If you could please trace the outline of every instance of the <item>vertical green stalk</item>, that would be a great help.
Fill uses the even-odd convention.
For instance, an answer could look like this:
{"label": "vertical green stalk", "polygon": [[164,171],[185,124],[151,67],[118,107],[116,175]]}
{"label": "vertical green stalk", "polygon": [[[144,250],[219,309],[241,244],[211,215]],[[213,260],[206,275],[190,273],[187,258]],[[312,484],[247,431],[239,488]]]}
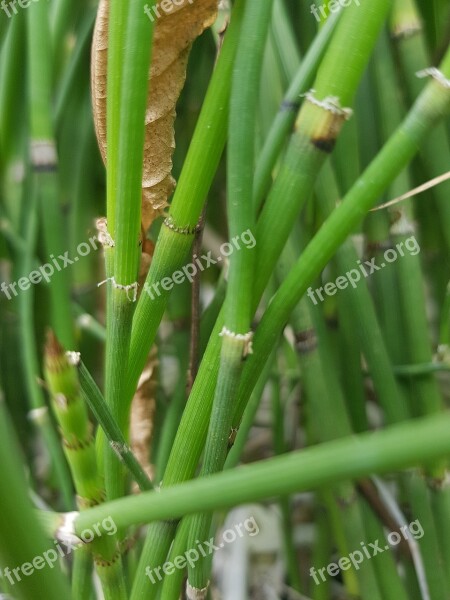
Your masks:
{"label": "vertical green stalk", "polygon": [[[20,453],[19,445],[12,434],[13,426],[7,415],[3,400],[0,397],[0,452],[2,467],[2,476],[0,480],[0,493],[2,500],[2,509],[0,513],[0,559],[2,567],[2,575],[10,582],[14,597],[23,600],[40,600],[45,589],[45,597],[51,600],[61,600],[61,598],[70,598],[70,590],[67,580],[62,574],[59,566],[51,565],[55,568],[33,569],[32,573],[25,576],[18,571],[19,580],[12,574],[11,570],[31,561],[36,557],[41,557],[47,551],[54,550],[54,545],[47,541],[41,528],[38,524],[29,500],[27,486],[23,473],[23,466],[19,459]],[[18,534],[25,531],[25,535]]]}
{"label": "vertical green stalk", "polygon": [[[114,241],[114,248],[106,251],[114,256],[113,274],[108,276],[108,319],[106,351],[106,401],[123,432],[127,435],[128,425],[128,406],[124,398],[127,367],[134,303],[137,297],[137,280],[140,251],[141,197],[145,115],[154,25],[151,20],[144,18],[144,2],[140,0],[130,5],[127,14],[121,14],[123,3],[119,0],[111,0],[108,66],[107,134],[108,138],[107,216],[109,229]],[[112,449],[107,447],[105,451],[105,478],[107,497],[114,498],[123,494],[125,482],[123,470]],[[124,53],[121,57],[120,51],[125,40]],[[127,16],[124,21],[118,19]]]}
{"label": "vertical green stalk", "polygon": [[[40,372],[35,336],[35,326],[33,310],[33,302],[35,297],[31,289],[19,295],[19,314],[22,342],[22,354],[29,400],[31,409],[30,416],[41,431],[49,451],[58,482],[61,487],[64,507],[69,510],[73,505],[73,488],[66,460],[62,452],[58,438],[49,415],[43,392],[37,382]],[[22,254],[18,262],[21,273],[30,273],[34,262],[34,252],[36,244],[37,222],[36,189],[25,207],[26,213],[24,227],[24,237],[27,241]]]}
{"label": "vertical green stalk", "polygon": [[[414,101],[424,87],[423,78],[416,75],[422,71],[432,66],[428,54],[422,23],[414,0],[395,0],[391,20],[391,34],[394,38],[402,69],[403,80],[406,85],[407,96],[410,101]],[[450,145],[444,124],[440,124],[422,144],[420,157],[428,180],[447,171],[450,158]],[[450,249],[450,205],[448,201],[450,190],[450,182],[445,182],[433,189],[433,193],[442,225],[442,230],[448,250]]]}
{"label": "vertical green stalk", "polygon": [[[309,301],[305,297],[293,310],[291,320],[294,330],[299,361],[302,372],[302,381],[307,397],[307,418],[308,426],[313,443],[328,441],[337,437],[345,437],[352,434],[352,427],[342,391],[333,367],[328,338],[320,310],[308,305]],[[364,524],[355,488],[351,483],[343,482],[333,487],[328,496],[328,503],[333,505],[332,512],[337,514],[337,522],[342,523],[342,531],[333,526],[336,539],[342,536],[344,545],[349,548],[356,547],[359,541],[365,538]],[[345,580],[350,594],[360,593],[364,597],[376,598],[380,596],[372,564],[367,564],[355,574],[348,573]],[[298,253],[298,246],[292,236],[283,254],[280,271],[284,275],[289,271]]]}
{"label": "vertical green stalk", "polygon": [[[302,585],[299,568],[298,560],[293,532],[292,511],[291,499],[288,495],[279,499],[279,504],[281,515],[281,525],[283,541],[284,555],[286,570],[289,586],[299,593],[302,591]],[[285,441],[284,414],[284,408],[280,392],[280,381],[275,380],[271,385],[272,405],[272,425],[273,447],[276,455],[281,455],[288,451],[287,445]]]}
{"label": "vertical green stalk", "polygon": [[[227,206],[229,235],[230,239],[240,236],[243,231],[254,231],[254,212],[252,203],[253,181],[253,168],[255,160],[255,144],[256,116],[262,63],[273,3],[268,0],[262,5],[259,0],[247,0],[233,74],[230,105],[229,135],[227,156],[228,162]],[[237,394],[244,359],[251,353],[251,331],[253,280],[255,253],[246,249],[231,253],[229,260],[228,286],[225,301],[225,324],[220,334],[222,338],[219,372],[206,444],[201,476],[206,476],[221,469],[226,458],[233,414],[233,400]],[[187,597],[191,600],[202,598],[202,590],[208,587],[209,561],[200,558],[195,567],[188,569]],[[193,545],[197,539],[203,540],[207,538],[211,525],[211,515],[197,515],[193,520],[188,542]]]}
{"label": "vertical green stalk", "polygon": [[[51,117],[51,90],[53,57],[49,27],[49,5],[44,2],[30,4],[27,10],[28,40],[28,61],[29,103],[31,138],[30,144],[31,166],[34,176],[33,185],[37,187],[43,225],[46,250],[50,257],[63,255],[66,249],[65,245],[64,226],[61,209],[57,176],[57,157]],[[72,321],[70,295],[70,268],[55,267],[51,282],[50,291],[52,322],[56,333],[65,346],[73,348],[75,344]]]}

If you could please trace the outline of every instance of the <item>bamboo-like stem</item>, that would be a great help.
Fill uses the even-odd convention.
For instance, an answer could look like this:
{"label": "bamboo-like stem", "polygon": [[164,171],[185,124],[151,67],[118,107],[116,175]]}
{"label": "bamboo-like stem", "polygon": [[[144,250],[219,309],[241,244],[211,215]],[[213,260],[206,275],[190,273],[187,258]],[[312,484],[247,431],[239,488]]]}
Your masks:
{"label": "bamboo-like stem", "polygon": [[[273,5],[273,1],[266,1],[262,7],[259,0],[247,0],[240,38],[235,61],[231,93],[228,150],[228,184],[227,203],[229,236],[239,238],[242,232],[254,230],[254,214],[252,202],[255,128],[256,130],[256,112],[263,54]],[[233,401],[238,389],[244,360],[251,351],[251,330],[253,279],[255,253],[246,249],[233,253],[229,258],[228,287],[225,300],[225,323],[221,333],[222,339],[219,373],[205,449],[201,475],[206,476],[221,469],[226,458],[233,415]],[[209,562],[201,557],[194,568],[189,567],[187,593],[189,600],[196,600],[195,591],[208,588]],[[196,539],[205,540],[211,527],[211,515],[200,515],[193,518],[189,539],[190,548]]]}
{"label": "bamboo-like stem", "polygon": [[146,492],[139,495],[115,500],[79,513],[75,520],[75,532],[79,534],[86,528],[110,515],[120,528],[156,520],[178,518],[184,515],[227,508],[237,504],[323,487],[337,481],[364,477],[370,473],[385,473],[406,468],[419,463],[423,464],[450,453],[450,439],[448,435],[450,415],[446,413],[414,420],[390,427],[375,433],[366,433],[333,441],[286,455],[261,461],[257,463],[169,487],[158,492]]}
{"label": "bamboo-like stem", "polygon": [[171,205],[168,219],[161,229],[156,246],[155,252],[143,291],[137,305],[133,323],[127,390],[127,401],[131,402],[139,376],[144,366],[148,351],[153,341],[167,303],[168,291],[160,290],[152,293],[152,286],[182,267],[188,256],[201,212],[224,148],[227,135],[228,108],[231,82],[231,76],[244,7],[244,0],[239,0],[234,7],[230,24],[225,35],[224,42],[208,90],[191,144],[189,148]]}
{"label": "bamboo-like stem", "polygon": [[[99,504],[104,501],[104,484],[97,467],[93,429],[88,417],[87,408],[80,394],[80,387],[76,367],[71,362],[71,358],[66,354],[54,335],[49,332],[45,352],[45,374],[51,396],[54,413],[60,427],[64,449],[72,474],[77,494],[77,502],[80,509]],[[92,542],[92,551],[97,572],[101,581],[106,600],[120,600],[126,597],[122,571],[121,558],[116,539],[109,536],[104,536]],[[78,362],[78,355],[74,361]]]}

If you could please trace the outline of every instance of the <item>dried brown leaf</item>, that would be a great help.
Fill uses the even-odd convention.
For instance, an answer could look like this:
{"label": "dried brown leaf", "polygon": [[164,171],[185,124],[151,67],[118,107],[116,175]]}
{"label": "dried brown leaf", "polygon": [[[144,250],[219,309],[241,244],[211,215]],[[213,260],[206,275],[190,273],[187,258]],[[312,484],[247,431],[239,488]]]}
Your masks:
{"label": "dried brown leaf", "polygon": [[153,469],[150,462],[150,448],[154,425],[154,418],[156,406],[156,393],[158,381],[158,362],[156,345],[152,347],[146,365],[138,383],[138,387],[133,399],[131,407],[130,432],[130,442],[131,448],[141,466],[144,469],[151,479],[153,479]]}
{"label": "dried brown leaf", "polygon": [[[175,107],[185,81],[187,60],[192,43],[202,32],[214,22],[217,12],[218,0],[184,0],[172,5],[172,10],[166,13],[159,7],[160,18],[154,17],[156,21],[152,61],[149,76],[149,100],[147,106],[145,121],[145,141],[142,189],[142,223],[145,232],[154,220],[163,213],[168,204],[168,199],[174,188],[175,182],[171,174],[173,153],[175,146],[174,133]],[[107,74],[108,22],[109,0],[100,0],[93,41],[92,60],[92,101],[96,134],[102,158],[106,164],[106,108]]]}

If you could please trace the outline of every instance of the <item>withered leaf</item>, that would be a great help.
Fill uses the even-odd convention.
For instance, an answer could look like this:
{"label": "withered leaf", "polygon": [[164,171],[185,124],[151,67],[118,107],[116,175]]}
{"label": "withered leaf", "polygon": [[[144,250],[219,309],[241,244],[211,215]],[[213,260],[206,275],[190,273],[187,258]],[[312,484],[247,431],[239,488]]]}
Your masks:
{"label": "withered leaf", "polygon": [[[142,191],[142,223],[144,231],[147,231],[152,222],[163,213],[168,204],[168,199],[174,188],[175,182],[171,174],[173,152],[175,147],[174,132],[175,107],[185,81],[187,60],[192,43],[201,33],[215,21],[219,0],[179,0],[171,3],[172,9],[165,12],[159,7],[159,19],[156,13],[152,13],[155,23],[153,54],[149,77],[149,96],[145,120],[145,140]],[[106,115],[108,24],[109,0],[100,0],[93,40],[91,77],[92,85],[92,101],[96,134],[102,158],[106,164]],[[142,18],[148,18],[144,13]]]}

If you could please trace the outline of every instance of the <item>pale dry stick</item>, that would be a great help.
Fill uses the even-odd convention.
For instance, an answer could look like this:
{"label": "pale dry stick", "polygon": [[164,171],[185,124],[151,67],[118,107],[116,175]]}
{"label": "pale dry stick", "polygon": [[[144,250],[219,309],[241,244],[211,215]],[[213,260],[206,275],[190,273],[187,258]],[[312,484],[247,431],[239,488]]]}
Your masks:
{"label": "pale dry stick", "polygon": [[450,170],[448,172],[432,179],[424,184],[394,199],[376,207],[369,212],[375,212],[394,205],[424,192],[450,179]]}
{"label": "pale dry stick", "polygon": [[[408,525],[406,518],[400,508],[394,497],[380,477],[372,476],[372,480],[385,507],[389,512],[400,528]],[[416,540],[407,535],[406,540],[414,565],[422,597],[422,600],[430,600],[430,594],[420,548]]]}

